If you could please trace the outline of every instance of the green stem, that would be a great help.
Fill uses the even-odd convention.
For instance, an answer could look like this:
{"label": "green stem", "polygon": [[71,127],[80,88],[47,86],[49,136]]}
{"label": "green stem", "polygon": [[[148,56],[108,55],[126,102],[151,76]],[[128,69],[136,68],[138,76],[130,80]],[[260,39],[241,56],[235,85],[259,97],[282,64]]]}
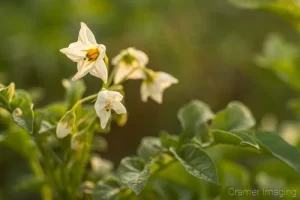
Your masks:
{"label": "green stem", "polygon": [[88,96],[76,102],[76,103],[72,108],[71,110],[74,111],[76,110],[78,106],[85,102],[92,100],[93,100],[98,97],[96,96],[99,94],[95,94]]}
{"label": "green stem", "polygon": [[[42,168],[39,162],[36,160],[31,159],[29,162],[30,165],[37,179],[45,180],[45,176]],[[44,184],[41,189],[41,195],[43,200],[51,200],[53,199],[51,187],[47,184]]]}
{"label": "green stem", "polygon": [[91,130],[93,126],[98,118],[99,117],[94,117],[94,118],[91,122],[87,128],[89,132],[86,135],[86,141],[85,141],[81,155],[81,157],[80,161],[81,161],[79,166],[78,171],[76,174],[75,181],[75,185],[73,186],[77,187],[81,182],[83,178],[84,173],[86,165],[87,165],[89,158],[89,154],[91,145],[93,138],[94,133],[93,130]]}
{"label": "green stem", "polygon": [[105,83],[104,88],[106,88],[110,87],[111,83],[112,85],[113,79],[114,77],[118,67],[116,65],[111,72],[111,73],[106,84]]}

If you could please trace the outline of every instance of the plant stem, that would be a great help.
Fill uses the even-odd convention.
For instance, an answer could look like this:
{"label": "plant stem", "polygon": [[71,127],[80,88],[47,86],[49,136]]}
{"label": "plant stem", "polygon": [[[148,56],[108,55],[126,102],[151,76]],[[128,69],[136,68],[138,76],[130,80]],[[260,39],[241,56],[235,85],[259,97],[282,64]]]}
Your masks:
{"label": "plant stem", "polygon": [[88,96],[76,102],[76,103],[72,108],[71,110],[74,111],[78,108],[77,107],[83,103],[94,99],[98,97],[96,96],[99,94],[95,94]]}
{"label": "plant stem", "polygon": [[118,67],[117,66],[113,66],[115,67],[113,68],[107,82],[104,86],[104,88],[107,88],[112,84],[113,80],[114,77]]}
{"label": "plant stem", "polygon": [[[45,178],[45,176],[42,168],[39,162],[36,160],[31,159],[29,162],[30,165],[36,177],[36,178],[44,180]],[[43,200],[51,200],[53,199],[51,187],[47,184],[44,184],[41,189],[41,195]]]}

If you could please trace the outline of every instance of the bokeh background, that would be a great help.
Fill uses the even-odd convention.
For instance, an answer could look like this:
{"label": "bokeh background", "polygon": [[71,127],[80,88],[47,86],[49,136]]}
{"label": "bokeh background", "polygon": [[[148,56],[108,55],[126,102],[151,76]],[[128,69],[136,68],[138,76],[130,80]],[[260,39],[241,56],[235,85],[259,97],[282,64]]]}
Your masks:
{"label": "bokeh background", "polygon": [[[140,81],[129,81],[125,84],[126,98],[126,105],[129,112],[129,117],[127,125],[121,128],[113,126],[111,132],[104,137],[108,140],[109,149],[102,156],[118,163],[122,157],[134,154],[142,136],[157,135],[161,129],[176,134],[181,130],[177,116],[177,110],[183,105],[193,99],[199,99],[209,104],[215,112],[221,109],[231,100],[240,100],[250,108],[258,121],[267,113],[275,114],[280,120],[293,119],[293,115],[286,107],[287,98],[295,97],[296,93],[269,71],[255,65],[253,58],[261,52],[265,39],[272,33],[279,33],[293,43],[299,43],[299,36],[292,26],[275,14],[261,11],[245,10],[234,7],[225,1],[210,0],[60,0],[0,0],[0,82],[5,85],[15,81],[17,88],[32,90],[33,94],[42,92],[42,97],[35,102],[35,107],[39,107],[54,101],[61,101],[65,94],[61,83],[62,79],[71,77],[76,71],[76,65],[59,52],[60,49],[77,40],[80,22],[85,22],[94,33],[98,42],[106,45],[108,58],[112,58],[125,48],[133,46],[146,52],[150,59],[149,68],[167,72],[179,79],[180,83],[166,90],[163,104],[159,105],[151,100],[147,103],[142,103],[139,91]],[[0,194],[6,198],[18,175],[29,171],[25,161],[9,149],[1,146],[0,155]],[[85,95],[96,93],[101,85],[100,80],[91,76],[85,76],[84,80],[88,89]],[[19,199],[18,194],[13,194],[14,199]]]}

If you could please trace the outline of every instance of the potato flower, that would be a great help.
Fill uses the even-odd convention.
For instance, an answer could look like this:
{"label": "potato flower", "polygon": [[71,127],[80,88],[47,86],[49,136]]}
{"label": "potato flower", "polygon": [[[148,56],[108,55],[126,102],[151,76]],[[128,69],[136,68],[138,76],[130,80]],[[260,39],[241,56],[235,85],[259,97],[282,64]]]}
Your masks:
{"label": "potato flower", "polygon": [[134,48],[130,47],[130,48],[123,50],[122,50],[120,54],[113,58],[112,63],[117,69],[114,79],[114,83],[117,84],[127,76],[128,76],[127,79],[140,79],[144,78],[144,74],[142,70],[138,68],[146,67],[145,66],[148,62],[148,56],[143,52]]}
{"label": "potato flower", "polygon": [[101,126],[103,129],[105,128],[107,123],[111,116],[111,110],[113,110],[118,114],[124,114],[126,113],[126,109],[122,103],[121,102],[123,98],[123,97],[119,92],[113,91],[103,90],[99,92],[95,105],[95,109],[97,114],[100,119]]}
{"label": "potato flower", "polygon": [[151,70],[147,69],[148,70],[144,70],[146,75],[146,77],[142,83],[140,88],[141,96],[142,101],[147,102],[148,98],[150,97],[155,101],[160,104],[162,103],[164,90],[174,84],[178,83],[178,80],[172,76],[164,72],[155,72]]}
{"label": "potato flower", "polygon": [[105,54],[106,50],[105,46],[101,44],[97,44],[94,34],[90,30],[85,23],[81,23],[81,28],[79,34],[78,41],[70,44],[67,48],[64,48],[60,50],[63,53],[74,62],[77,62],[77,69],[78,71],[72,79],[74,81],[81,78],[89,73],[101,79],[106,83],[107,81],[108,74],[106,65],[104,61]]}

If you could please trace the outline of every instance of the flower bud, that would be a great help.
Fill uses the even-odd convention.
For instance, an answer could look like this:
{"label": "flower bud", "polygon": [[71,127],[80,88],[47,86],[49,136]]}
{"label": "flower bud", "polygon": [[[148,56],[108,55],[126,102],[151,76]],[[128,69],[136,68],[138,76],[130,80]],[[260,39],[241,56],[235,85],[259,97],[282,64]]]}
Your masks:
{"label": "flower bud", "polygon": [[72,132],[72,130],[75,124],[76,115],[75,115],[74,111],[68,111],[61,119],[57,125],[56,134],[58,138],[63,138],[65,137]]}

